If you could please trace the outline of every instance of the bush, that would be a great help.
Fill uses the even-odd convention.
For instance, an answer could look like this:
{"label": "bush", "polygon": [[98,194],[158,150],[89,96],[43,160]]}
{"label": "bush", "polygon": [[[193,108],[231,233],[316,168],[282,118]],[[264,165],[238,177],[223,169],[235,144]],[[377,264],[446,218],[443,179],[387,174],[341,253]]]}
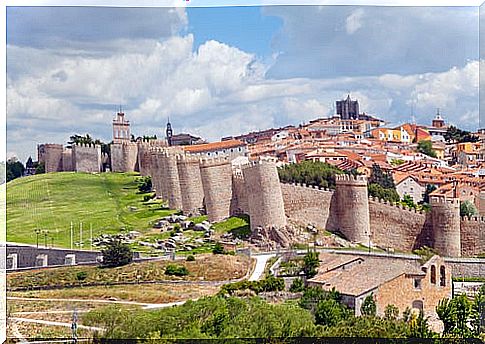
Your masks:
{"label": "bush", "polygon": [[151,191],[152,189],[152,184],[151,177],[149,176],[141,178],[138,181],[138,188],[140,193],[147,193]]}
{"label": "bush", "polygon": [[83,271],[79,271],[81,272],[77,272],[76,277],[76,278],[78,281],[82,281],[86,279],[87,277],[87,272]]}
{"label": "bush", "polygon": [[213,254],[223,254],[225,253],[224,248],[220,243],[216,243],[214,246],[214,247],[212,251]]}
{"label": "bush", "polygon": [[186,261],[195,261],[195,256],[193,255],[188,255],[186,259]]}
{"label": "bush", "polygon": [[165,275],[176,276],[185,276],[189,274],[189,272],[187,268],[184,266],[171,264],[167,266],[165,270]]}
{"label": "bush", "polygon": [[130,263],[133,259],[133,253],[131,247],[127,244],[123,243],[119,240],[113,240],[113,241],[105,245],[105,247],[102,251],[103,259],[102,266],[107,267],[116,267],[125,265]]}
{"label": "bush", "polygon": [[372,293],[366,297],[365,298],[361,306],[361,311],[362,315],[367,316],[375,316],[376,314],[377,309],[376,308],[376,304]]}
{"label": "bush", "polygon": [[298,278],[294,279],[290,287],[290,292],[300,292],[304,291],[305,287],[304,286],[303,280],[301,278]]}
{"label": "bush", "polygon": [[319,255],[316,251],[310,251],[305,255],[304,259],[304,263],[303,270],[305,274],[308,278],[310,278],[314,277],[317,273],[317,269],[319,265]]}

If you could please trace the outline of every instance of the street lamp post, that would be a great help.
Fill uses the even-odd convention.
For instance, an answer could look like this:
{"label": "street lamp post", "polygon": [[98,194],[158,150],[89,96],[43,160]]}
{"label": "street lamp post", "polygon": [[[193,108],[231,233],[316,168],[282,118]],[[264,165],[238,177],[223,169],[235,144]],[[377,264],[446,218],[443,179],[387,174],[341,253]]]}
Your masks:
{"label": "street lamp post", "polygon": [[45,248],[48,248],[47,243],[47,238],[48,232],[46,229],[44,232],[44,244]]}
{"label": "street lamp post", "polygon": [[39,230],[41,229],[35,229],[36,237],[36,246],[38,250],[39,247],[39,235],[41,231]]}

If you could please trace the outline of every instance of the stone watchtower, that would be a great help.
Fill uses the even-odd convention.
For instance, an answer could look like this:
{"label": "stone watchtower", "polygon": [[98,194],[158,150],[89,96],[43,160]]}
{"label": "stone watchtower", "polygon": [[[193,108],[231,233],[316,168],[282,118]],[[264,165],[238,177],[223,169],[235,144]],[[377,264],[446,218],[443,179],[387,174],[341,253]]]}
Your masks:
{"label": "stone watchtower", "polygon": [[433,230],[432,234],[433,240],[433,247],[437,250],[440,255],[451,257],[457,257],[461,256],[461,233],[460,229],[461,225],[460,206],[460,200],[457,198],[450,198],[443,196],[433,196],[430,198],[431,208],[432,224]]}
{"label": "stone watchtower", "polygon": [[181,193],[182,207],[183,214],[199,215],[203,206],[204,196],[199,163],[199,158],[181,155],[177,155],[176,159]]}
{"label": "stone watchtower", "polygon": [[246,166],[242,170],[246,187],[251,228],[252,230],[258,227],[270,227],[281,228],[287,225],[282,193],[277,169],[275,163],[267,161],[258,161]]}
{"label": "stone watchtower", "polygon": [[176,156],[167,152],[163,152],[160,163],[162,168],[164,171],[162,176],[165,180],[166,193],[170,209],[182,209],[182,202],[181,193],[178,170],[177,161]]}
{"label": "stone watchtower", "polygon": [[355,176],[343,174],[344,175],[336,175],[336,195],[339,230],[350,241],[369,245],[370,239],[370,221],[368,195],[367,182],[366,176]]}
{"label": "stone watchtower", "polygon": [[228,218],[230,214],[232,195],[232,167],[231,162],[228,157],[222,158],[200,160],[200,171],[203,187],[205,204],[209,222],[218,222]]}

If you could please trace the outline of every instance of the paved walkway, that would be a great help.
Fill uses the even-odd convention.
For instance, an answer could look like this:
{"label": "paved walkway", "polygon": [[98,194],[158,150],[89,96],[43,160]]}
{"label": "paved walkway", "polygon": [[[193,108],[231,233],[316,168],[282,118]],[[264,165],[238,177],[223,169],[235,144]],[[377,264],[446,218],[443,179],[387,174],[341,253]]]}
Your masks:
{"label": "paved walkway", "polygon": [[264,273],[267,261],[271,258],[276,256],[276,253],[271,253],[267,254],[257,255],[251,256],[256,259],[256,265],[254,270],[250,277],[247,279],[250,281],[256,281],[260,279]]}

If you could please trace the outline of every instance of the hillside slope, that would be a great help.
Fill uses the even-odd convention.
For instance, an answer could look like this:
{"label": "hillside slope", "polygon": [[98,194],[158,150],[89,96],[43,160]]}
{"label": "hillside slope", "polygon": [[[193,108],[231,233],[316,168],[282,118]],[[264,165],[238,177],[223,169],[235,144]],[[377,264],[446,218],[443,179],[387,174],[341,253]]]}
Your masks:
{"label": "hillside slope", "polygon": [[[132,174],[110,173],[94,174],[63,172],[45,174],[17,179],[7,184],[7,241],[36,244],[36,229],[47,230],[47,244],[62,247],[70,247],[71,221],[73,224],[74,242],[80,242],[80,226],[82,222],[82,242],[84,248],[89,248],[90,227],[94,237],[102,233],[119,233],[121,229],[145,231],[150,227],[150,222],[171,212],[162,209],[160,201],[143,202],[143,194],[138,194],[136,175]],[[44,245],[45,235],[39,234],[39,244]]]}

